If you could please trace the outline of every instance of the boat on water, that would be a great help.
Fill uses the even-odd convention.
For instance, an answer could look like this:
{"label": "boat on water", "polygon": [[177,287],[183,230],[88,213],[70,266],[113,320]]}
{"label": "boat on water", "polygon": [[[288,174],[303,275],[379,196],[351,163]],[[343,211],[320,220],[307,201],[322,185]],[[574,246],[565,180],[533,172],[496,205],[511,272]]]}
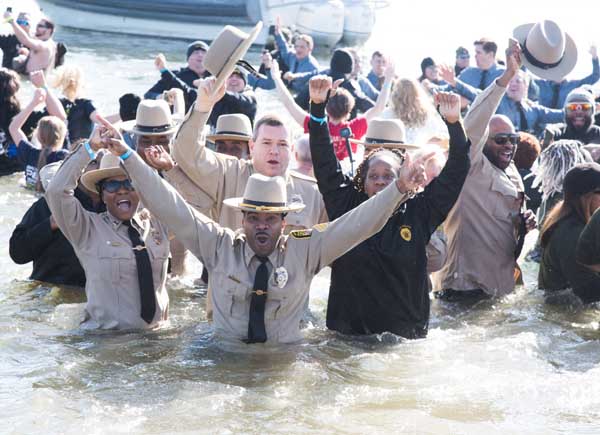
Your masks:
{"label": "boat on water", "polygon": [[88,30],[190,40],[195,39],[212,40],[225,24],[230,24],[247,31],[261,19],[265,25],[256,42],[257,46],[264,44],[268,37],[268,27],[279,17],[282,24],[302,33],[310,34],[317,45],[331,47],[341,42],[348,45],[360,45],[368,39],[375,23],[375,10],[387,4],[387,0],[37,0],[44,12],[62,26]]}

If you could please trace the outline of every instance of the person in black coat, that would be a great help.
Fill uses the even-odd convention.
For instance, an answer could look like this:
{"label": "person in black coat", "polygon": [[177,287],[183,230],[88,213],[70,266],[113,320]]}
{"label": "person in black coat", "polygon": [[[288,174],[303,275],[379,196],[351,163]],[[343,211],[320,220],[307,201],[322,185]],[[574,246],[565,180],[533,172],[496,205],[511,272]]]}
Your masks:
{"label": "person in black coat", "polygon": [[[411,339],[425,337],[427,333],[430,308],[428,284],[426,246],[432,234],[444,220],[457,199],[470,168],[469,143],[460,120],[460,98],[453,94],[441,93],[436,98],[450,134],[450,148],[448,160],[440,175],[398,209],[381,231],[336,260],[332,265],[331,281],[326,321],[327,327],[345,334],[369,334],[389,332]],[[402,144],[386,138],[384,146],[397,147],[393,149],[378,148],[371,152],[360,166],[354,179],[345,176],[334,153],[325,116],[326,95],[331,86],[331,79],[320,76],[310,80],[311,98],[310,145],[315,176],[326,206],[329,218],[333,220],[356,207],[397,178],[401,165],[411,156],[400,152]],[[368,132],[366,136],[379,145],[384,135]],[[431,155],[422,155],[423,165]]]}
{"label": "person in black coat", "polygon": [[[71,245],[62,233],[53,219],[45,197],[41,197],[30,207],[14,230],[9,242],[9,253],[13,261],[18,264],[26,264],[33,261],[33,268],[30,279],[58,285],[85,287],[85,274]],[[84,192],[80,186],[75,191],[75,196],[82,204],[86,210],[98,212],[103,211],[103,206],[100,202],[98,195],[91,192]],[[40,171],[43,187],[46,188],[53,174],[58,168],[60,161],[46,166]],[[95,161],[91,161],[86,170],[97,169],[99,164]]]}

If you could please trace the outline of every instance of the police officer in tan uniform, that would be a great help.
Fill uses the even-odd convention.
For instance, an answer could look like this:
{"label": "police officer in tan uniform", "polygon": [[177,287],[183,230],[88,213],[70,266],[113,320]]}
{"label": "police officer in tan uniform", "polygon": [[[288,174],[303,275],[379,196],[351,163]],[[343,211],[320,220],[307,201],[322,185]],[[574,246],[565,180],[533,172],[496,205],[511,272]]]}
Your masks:
{"label": "police officer in tan uniform", "polygon": [[[283,234],[287,215],[303,209],[305,204],[288,200],[285,180],[280,176],[270,177],[253,173],[249,178],[243,197],[226,199],[225,204],[241,215],[242,229],[235,231],[222,226],[194,210],[180,195],[134,153],[122,163],[135,184],[144,203],[185,245],[209,270],[214,291],[214,317],[215,333],[220,337],[237,339],[252,343],[262,342],[285,343],[295,342],[301,339],[299,324],[307,302],[310,283],[314,275],[338,257],[380,230],[396,208],[425,182],[424,164],[417,161],[403,168],[397,181],[358,207],[329,224],[320,224],[311,229],[293,231],[288,235]],[[118,155],[127,155],[129,150],[123,141],[111,140],[109,149]],[[163,159],[166,153],[156,150],[152,160]]]}
{"label": "police officer in tan uniform", "polygon": [[[96,151],[103,146],[98,130],[90,140],[77,148],[63,164],[49,185],[45,195],[56,224],[72,245],[86,274],[86,317],[82,326],[86,328],[117,329],[139,329],[156,327],[167,320],[169,300],[165,287],[169,249],[167,228],[151,216],[147,210],[138,211],[139,196],[120,165],[120,158],[107,153],[102,160],[99,169],[80,175],[89,162],[95,158]],[[81,175],[81,182],[86,189],[99,192],[107,211],[100,214],[86,211],[73,194]],[[134,154],[130,149],[121,159],[130,158]]]}

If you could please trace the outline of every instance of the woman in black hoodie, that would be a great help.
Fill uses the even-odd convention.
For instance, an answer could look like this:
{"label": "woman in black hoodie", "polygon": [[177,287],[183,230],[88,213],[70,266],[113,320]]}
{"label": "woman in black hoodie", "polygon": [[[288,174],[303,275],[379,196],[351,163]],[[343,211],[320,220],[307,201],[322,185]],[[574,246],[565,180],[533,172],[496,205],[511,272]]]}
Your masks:
{"label": "woman in black hoodie", "polygon": [[[460,120],[460,98],[452,94],[440,93],[436,101],[450,133],[450,147],[448,160],[440,175],[398,209],[379,233],[368,239],[332,263],[331,281],[327,313],[327,327],[345,334],[369,334],[389,332],[411,339],[425,337],[427,333],[430,307],[428,285],[426,247],[432,234],[444,220],[458,198],[470,166],[468,141]],[[393,181],[407,156],[397,138],[395,150],[377,148],[369,154],[359,168],[354,180],[343,173],[334,153],[325,117],[326,96],[332,92],[331,78],[314,77],[310,82],[311,98],[310,145],[315,175],[330,219],[335,219],[368,199]],[[381,142],[367,132],[366,141]],[[392,146],[388,137],[385,145]]]}

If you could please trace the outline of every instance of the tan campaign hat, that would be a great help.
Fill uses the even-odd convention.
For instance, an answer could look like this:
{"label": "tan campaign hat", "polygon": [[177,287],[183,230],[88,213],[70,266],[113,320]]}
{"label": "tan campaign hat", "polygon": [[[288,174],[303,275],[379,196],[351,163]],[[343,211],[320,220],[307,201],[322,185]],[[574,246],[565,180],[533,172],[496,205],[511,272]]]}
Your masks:
{"label": "tan campaign hat", "polygon": [[416,149],[420,146],[404,143],[405,131],[403,123],[397,119],[386,119],[376,118],[369,121],[369,122],[366,134],[363,141],[355,141],[355,142],[363,145],[368,149],[373,148],[412,149]]}
{"label": "tan campaign hat", "polygon": [[245,114],[225,114],[218,117],[216,125],[215,133],[206,137],[207,140],[213,142],[217,140],[232,140],[249,141],[252,137],[252,128],[250,120]]}
{"label": "tan campaign hat", "polygon": [[94,170],[84,173],[81,177],[81,182],[85,188],[93,192],[99,192],[97,183],[105,179],[120,176],[127,175],[124,169],[120,165],[121,161],[119,157],[109,153],[105,153],[100,162],[99,169]]}
{"label": "tan campaign hat", "polygon": [[152,136],[159,135],[164,135],[174,133],[177,128],[176,124],[172,118],[169,106],[164,100],[142,100],[138,106],[136,114],[136,119],[122,123],[118,126],[121,130],[130,132],[139,135],[148,135]]}
{"label": "tan campaign hat", "polygon": [[40,169],[39,174],[39,178],[43,187],[44,191],[46,191],[50,182],[57,172],[63,161],[58,161],[46,165]]}
{"label": "tan campaign hat", "polygon": [[284,178],[280,176],[270,177],[260,174],[252,174],[249,178],[244,191],[244,196],[241,198],[230,198],[223,201],[225,205],[245,211],[268,213],[284,213],[294,211],[299,211],[305,208],[305,204],[296,202],[288,203],[286,184]]}
{"label": "tan campaign hat", "polygon": [[522,63],[531,72],[542,79],[555,80],[560,80],[570,73],[576,65],[577,59],[577,48],[573,39],[560,28],[558,24],[550,20],[545,20],[540,22],[521,25],[513,29],[513,36],[520,44],[523,52]]}
{"label": "tan campaign hat", "polygon": [[237,64],[243,57],[258,35],[263,26],[262,21],[259,21],[249,34],[244,32],[237,28],[229,25],[225,26],[212,43],[203,61],[204,67],[216,78],[215,83],[215,90],[219,89],[235,69]]}

